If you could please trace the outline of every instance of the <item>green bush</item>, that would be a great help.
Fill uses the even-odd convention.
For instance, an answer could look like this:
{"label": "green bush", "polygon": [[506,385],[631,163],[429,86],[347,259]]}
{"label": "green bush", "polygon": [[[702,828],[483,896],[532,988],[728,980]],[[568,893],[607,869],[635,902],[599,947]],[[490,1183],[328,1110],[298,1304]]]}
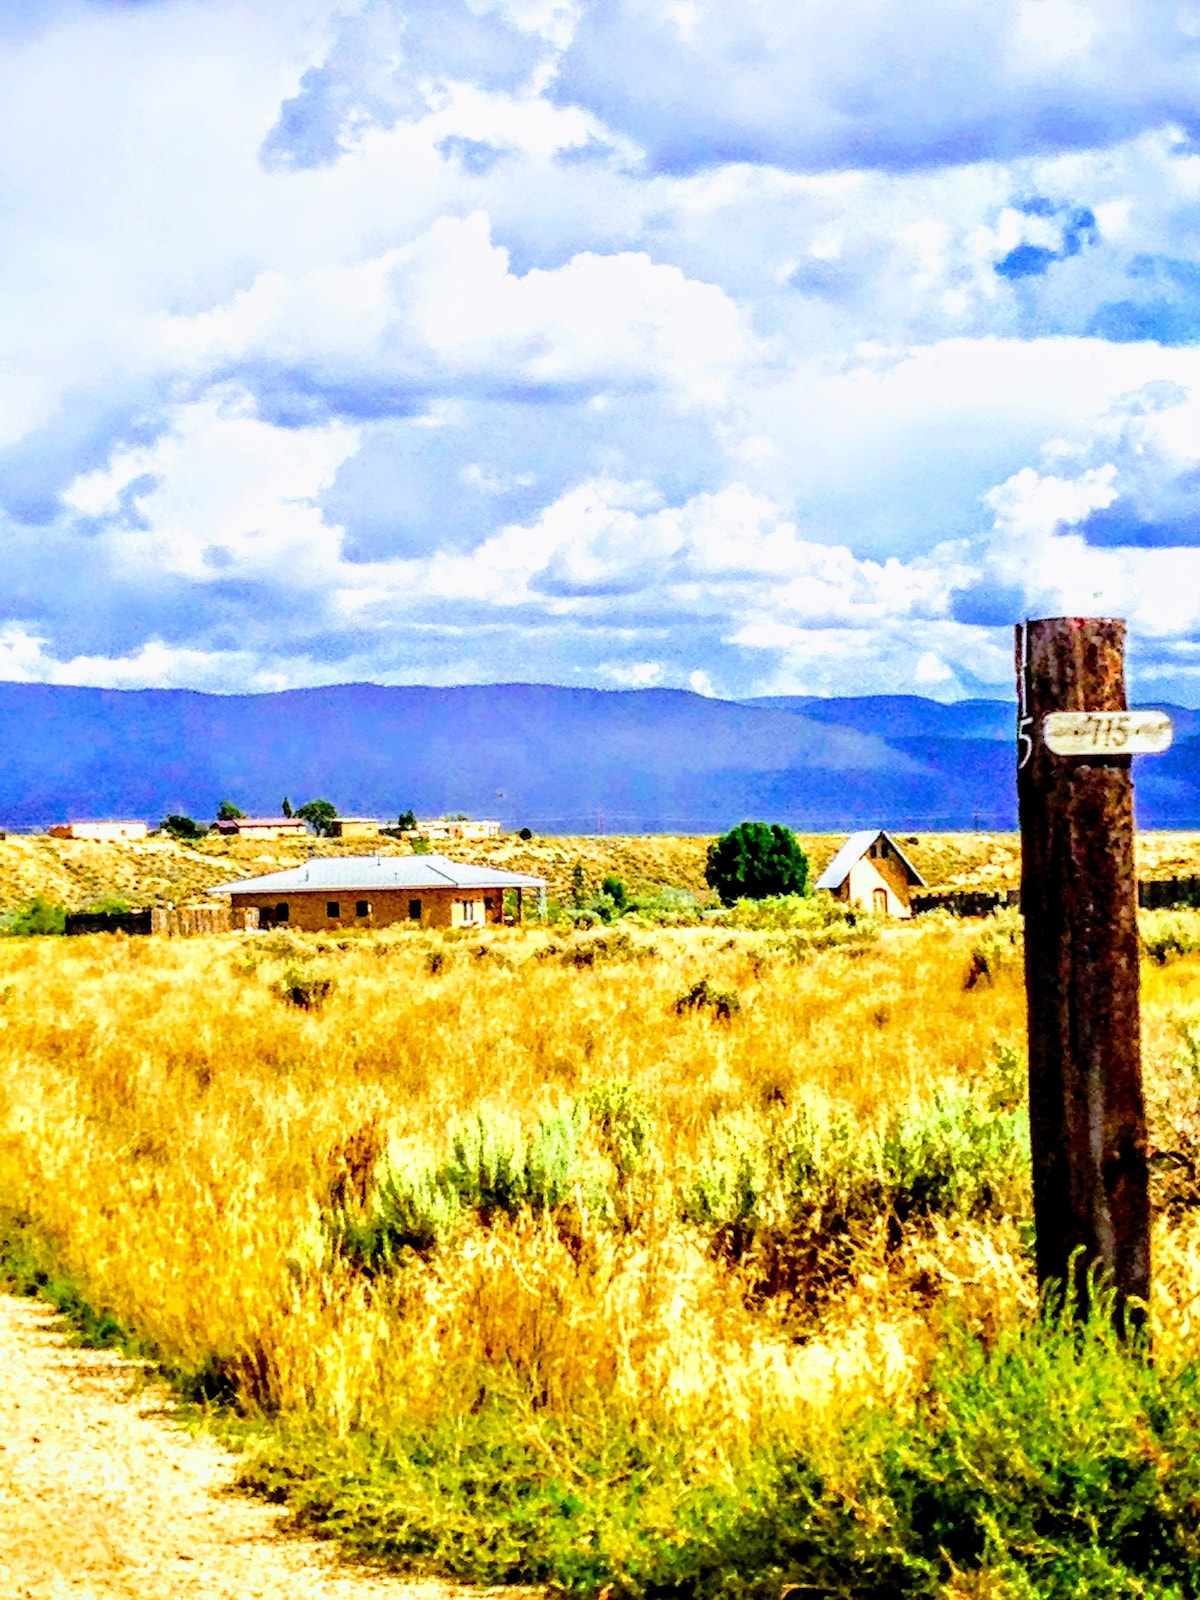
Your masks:
{"label": "green bush", "polygon": [[65,934],[66,907],[37,895],[25,908],[0,919],[0,933],[13,936],[52,936]]}
{"label": "green bush", "polygon": [[185,814],[173,814],[167,816],[161,824],[161,830],[177,840],[184,841],[193,841],[205,837],[209,829]]}
{"label": "green bush", "polygon": [[609,898],[618,912],[624,911],[628,902],[628,897],[626,887],[622,879],[614,874],[609,874],[603,879],[600,892]]}
{"label": "green bush", "polygon": [[898,1229],[933,1214],[964,1217],[997,1216],[1027,1209],[1028,1125],[1024,1106],[1000,1106],[957,1087],[914,1101],[877,1124],[865,1126],[818,1105],[767,1123],[731,1121],[722,1131],[679,1199],[683,1218],[711,1233],[715,1251],[741,1259],[757,1248],[763,1256],[761,1289],[811,1295],[846,1266],[855,1238],[867,1235],[881,1216]]}
{"label": "green bush", "polygon": [[787,938],[774,945],[774,949],[794,959],[801,959],[811,952],[845,946],[865,945],[879,939],[880,920],[839,900],[825,890],[811,896],[789,895],[739,899],[715,918],[721,925],[740,930],[786,934]]}
{"label": "green bush", "polygon": [[231,821],[243,818],[246,814],[230,800],[226,799],[220,802],[216,815],[218,821]]}
{"label": "green bush", "polygon": [[792,1594],[863,1600],[945,1600],[950,1594],[1033,1600],[1194,1600],[1200,1589],[1200,1385],[1195,1367],[1162,1373],[1137,1350],[1122,1349],[1100,1318],[1082,1328],[1054,1320],[1004,1333],[989,1347],[953,1327],[910,1418],[866,1408],[810,1453],[764,1446],[715,1478],[706,1473],[686,1436],[608,1411],[596,1420],[555,1418],[513,1380],[484,1393],[469,1415],[401,1425],[386,1437],[232,1426],[249,1450],[241,1481],[290,1506],[298,1528],[334,1535],[351,1552],[406,1569],[482,1585],[521,1582],[579,1594],[610,1592],[621,1600],[774,1600]]}
{"label": "green bush", "polygon": [[804,895],[808,886],[808,861],[793,832],[782,825],[746,821],[713,842],[708,848],[705,877],[709,887],[715,890],[723,904],[730,905],[743,898],[754,899],[785,895]]}
{"label": "green bush", "polygon": [[737,990],[721,990],[712,985],[706,976],[695,983],[672,1003],[676,1016],[711,1010],[716,1018],[729,1021],[734,1014],[741,1011],[741,1001]]}
{"label": "green bush", "polygon": [[619,1182],[629,1179],[642,1165],[647,1155],[653,1130],[653,1113],[649,1102],[644,1095],[630,1084],[619,1080],[606,1080],[592,1086],[583,1097],[583,1105],[603,1151],[614,1167]]}
{"label": "green bush", "polygon": [[1200,950],[1200,916],[1187,912],[1152,911],[1139,914],[1139,931],[1142,950],[1148,958],[1161,967],[1180,957]]}
{"label": "green bush", "polygon": [[288,964],[276,986],[276,993],[287,1003],[300,1009],[314,1011],[319,1010],[336,986],[335,979],[330,975],[301,962]]}

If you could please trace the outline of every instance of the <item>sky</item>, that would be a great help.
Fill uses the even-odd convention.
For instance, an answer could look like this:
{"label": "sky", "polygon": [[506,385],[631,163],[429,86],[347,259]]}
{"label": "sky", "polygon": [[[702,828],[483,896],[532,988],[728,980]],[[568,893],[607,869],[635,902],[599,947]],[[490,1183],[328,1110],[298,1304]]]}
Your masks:
{"label": "sky", "polygon": [[1027,615],[1124,615],[1137,697],[1200,704],[1200,0],[208,0],[3,0],[0,25],[0,679],[242,692],[331,683],[543,682],[614,688],[673,686],[715,695],[917,693],[944,699],[1012,695],[1012,623]]}

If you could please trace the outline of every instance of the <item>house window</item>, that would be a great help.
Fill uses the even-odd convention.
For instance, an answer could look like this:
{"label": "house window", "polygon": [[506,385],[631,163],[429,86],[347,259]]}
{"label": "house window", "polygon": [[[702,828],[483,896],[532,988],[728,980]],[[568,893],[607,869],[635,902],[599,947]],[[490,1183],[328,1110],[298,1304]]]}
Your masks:
{"label": "house window", "polygon": [[369,917],[371,913],[371,909],[369,901],[363,900],[356,901],[356,917],[363,918]]}
{"label": "house window", "polygon": [[338,919],[340,916],[340,902],[327,902],[327,917],[331,919]]}
{"label": "house window", "polygon": [[873,892],[873,909],[875,914],[881,916],[887,916],[887,894],[885,889],[881,888],[876,888]]}
{"label": "house window", "polygon": [[274,921],[278,923],[287,923],[289,920],[289,907],[288,903],[280,903],[275,907],[274,916]]}
{"label": "house window", "polygon": [[417,921],[421,921],[422,911],[422,902],[418,899],[409,900],[408,909],[408,915],[410,920]]}

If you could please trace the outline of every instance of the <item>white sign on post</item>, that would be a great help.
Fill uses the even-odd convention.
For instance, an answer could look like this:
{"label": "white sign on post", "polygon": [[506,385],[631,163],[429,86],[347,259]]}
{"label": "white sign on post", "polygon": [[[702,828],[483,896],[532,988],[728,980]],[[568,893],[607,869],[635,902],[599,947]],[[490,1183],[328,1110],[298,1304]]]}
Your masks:
{"label": "white sign on post", "polygon": [[1163,711],[1110,711],[1054,712],[1045,716],[1042,725],[1043,738],[1048,749],[1055,755],[1081,757],[1164,753],[1172,743],[1173,727],[1169,717]]}

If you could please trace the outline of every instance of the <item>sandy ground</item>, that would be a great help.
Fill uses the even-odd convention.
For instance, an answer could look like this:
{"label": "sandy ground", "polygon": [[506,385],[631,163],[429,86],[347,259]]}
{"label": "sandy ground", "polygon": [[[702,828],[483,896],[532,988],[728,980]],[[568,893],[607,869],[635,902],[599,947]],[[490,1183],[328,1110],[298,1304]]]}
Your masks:
{"label": "sandy ground", "polygon": [[111,1353],[70,1348],[57,1315],[40,1302],[0,1294],[0,1597],[10,1600],[236,1600],[464,1600],[467,1590],[376,1576],[339,1562],[330,1547],[281,1533],[279,1509],[223,1492],[234,1478],[235,1459],[209,1438],[190,1435],[171,1422],[168,1397],[158,1388],[140,1386],[138,1368]]}

